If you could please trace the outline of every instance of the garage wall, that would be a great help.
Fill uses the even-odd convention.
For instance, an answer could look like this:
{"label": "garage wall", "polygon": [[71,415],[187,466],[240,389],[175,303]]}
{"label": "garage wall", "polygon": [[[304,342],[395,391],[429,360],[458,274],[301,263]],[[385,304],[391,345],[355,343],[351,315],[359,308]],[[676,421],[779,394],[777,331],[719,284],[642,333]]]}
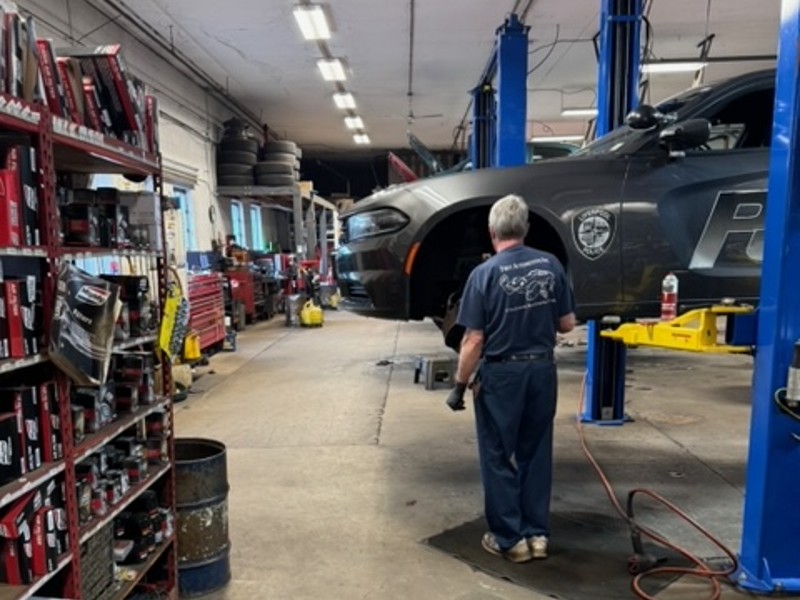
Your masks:
{"label": "garage wall", "polygon": [[[213,142],[221,136],[221,123],[233,115],[222,104],[176,68],[164,63],[156,54],[142,45],[84,0],[20,0],[17,4],[21,13],[33,15],[37,22],[39,36],[52,38],[56,46],[90,46],[114,43],[122,43],[124,56],[129,71],[147,83],[160,101],[160,142],[165,165],[174,165],[176,173],[170,176],[168,168],[166,180],[188,188],[196,217],[196,238],[199,249],[210,250],[212,237],[222,239],[230,229],[229,211],[214,197],[215,182]],[[207,217],[212,206],[216,211],[216,223],[211,223]]]}

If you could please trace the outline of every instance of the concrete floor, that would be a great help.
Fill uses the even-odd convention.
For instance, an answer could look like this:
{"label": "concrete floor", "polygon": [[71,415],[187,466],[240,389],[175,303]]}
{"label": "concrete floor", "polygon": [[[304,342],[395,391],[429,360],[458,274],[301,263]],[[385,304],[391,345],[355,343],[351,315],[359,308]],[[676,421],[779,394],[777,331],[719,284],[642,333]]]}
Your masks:
{"label": "concrete floor", "polygon": [[[546,598],[525,588],[488,576],[420,541],[480,516],[482,504],[471,410],[453,414],[443,405],[446,390],[428,391],[413,382],[413,356],[443,354],[440,334],[431,323],[395,323],[362,318],[344,312],[328,312],[322,329],[289,329],[278,319],[249,328],[239,336],[238,352],[215,355],[189,400],[176,406],[176,432],[179,437],[203,436],[223,441],[228,447],[229,503],[233,581],[222,591],[206,597],[210,600],[258,598],[369,600],[399,598],[481,600]],[[748,357],[712,357],[639,350],[629,353],[628,411],[635,421],[618,428],[588,427],[589,443],[622,497],[632,488],[645,483],[678,503],[734,549],[738,549],[749,419],[751,363]],[[575,421],[583,371],[583,346],[559,347],[560,395],[556,435],[556,476],[553,508],[611,511],[602,489],[586,463],[576,442]],[[720,555],[661,511],[642,510],[643,520],[705,557]],[[658,597],[671,600],[706,597],[704,585],[689,581],[676,583]],[[743,596],[728,590],[726,599]]]}

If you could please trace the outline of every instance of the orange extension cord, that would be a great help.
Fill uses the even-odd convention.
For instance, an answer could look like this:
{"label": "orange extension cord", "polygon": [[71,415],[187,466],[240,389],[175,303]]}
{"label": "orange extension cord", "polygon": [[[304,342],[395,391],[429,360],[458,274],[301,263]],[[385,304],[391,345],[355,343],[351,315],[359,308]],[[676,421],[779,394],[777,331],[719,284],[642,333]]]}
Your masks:
{"label": "orange extension cord", "polygon": [[[631,582],[632,591],[642,600],[659,600],[647,594],[641,587],[641,583],[644,578],[661,575],[679,575],[696,577],[708,581],[712,589],[708,600],[719,600],[721,596],[721,580],[725,580],[738,569],[738,560],[731,550],[682,510],[659,494],[648,489],[638,488],[631,490],[628,495],[628,504],[630,511],[625,510],[618,499],[612,485],[598,462],[589,449],[583,426],[580,419],[585,401],[585,376],[581,386],[580,400],[576,428],[583,453],[596,472],[614,509],[629,526],[631,530],[684,557],[692,563],[695,567],[656,567],[636,575]],[[721,570],[710,569],[701,559],[690,552],[676,545],[649,528],[639,525],[632,516],[632,509],[636,495],[646,496],[665,507],[682,519],[730,558],[732,566]]]}

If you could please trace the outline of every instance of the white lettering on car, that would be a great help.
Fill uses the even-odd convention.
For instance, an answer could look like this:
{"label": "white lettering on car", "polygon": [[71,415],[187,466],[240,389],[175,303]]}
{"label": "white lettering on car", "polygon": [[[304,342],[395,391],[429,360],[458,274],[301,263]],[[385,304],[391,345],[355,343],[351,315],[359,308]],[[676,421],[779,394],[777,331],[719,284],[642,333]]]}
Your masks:
{"label": "white lettering on car", "polygon": [[751,266],[755,263],[762,263],[763,255],[764,214],[767,191],[763,190],[739,191],[719,191],[691,259],[688,268],[693,270],[710,269],[721,266]]}

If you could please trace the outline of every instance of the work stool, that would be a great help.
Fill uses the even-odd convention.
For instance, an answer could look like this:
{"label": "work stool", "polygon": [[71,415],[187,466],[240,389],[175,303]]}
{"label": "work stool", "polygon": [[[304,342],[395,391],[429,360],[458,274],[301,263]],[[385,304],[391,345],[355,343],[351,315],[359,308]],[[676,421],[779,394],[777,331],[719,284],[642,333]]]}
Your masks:
{"label": "work stool", "polygon": [[415,360],[414,383],[419,383],[422,374],[424,373],[425,390],[431,390],[435,389],[437,383],[442,383],[449,387],[454,387],[455,375],[457,367],[457,360],[453,358],[435,357],[436,358],[424,357],[417,357]]}

